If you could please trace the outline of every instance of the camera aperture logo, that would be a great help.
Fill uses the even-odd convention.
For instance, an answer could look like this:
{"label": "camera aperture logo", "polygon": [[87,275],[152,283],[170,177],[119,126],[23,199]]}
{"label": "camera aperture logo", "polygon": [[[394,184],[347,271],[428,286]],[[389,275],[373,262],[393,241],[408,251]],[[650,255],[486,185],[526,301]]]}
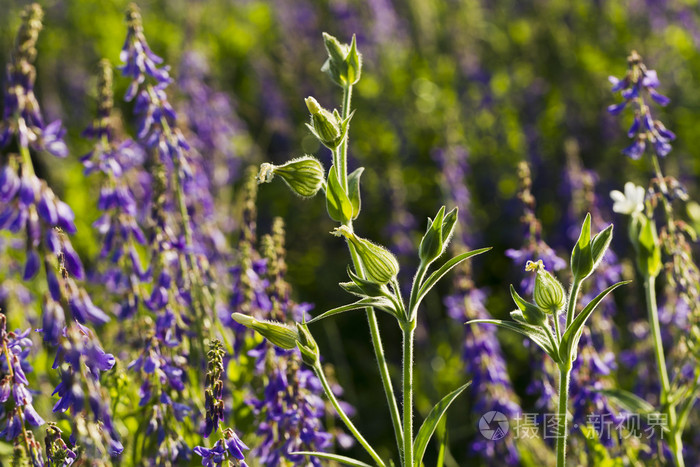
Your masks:
{"label": "camera aperture logo", "polygon": [[489,411],[480,418],[478,425],[479,430],[484,438],[494,441],[500,440],[506,436],[509,430],[509,423],[507,418],[503,413],[496,411]]}

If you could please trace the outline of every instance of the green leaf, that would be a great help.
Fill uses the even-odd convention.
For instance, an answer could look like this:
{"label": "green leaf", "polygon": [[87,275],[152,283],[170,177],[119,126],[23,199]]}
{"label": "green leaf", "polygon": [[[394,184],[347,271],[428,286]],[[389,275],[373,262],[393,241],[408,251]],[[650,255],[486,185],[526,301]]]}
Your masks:
{"label": "green leaf", "polygon": [[529,338],[552,358],[556,363],[560,363],[560,359],[555,348],[553,348],[550,340],[543,330],[539,327],[533,326],[519,320],[517,321],[508,321],[492,319],[478,319],[466,322],[467,325],[474,324],[493,324],[501,327],[521,334]]}
{"label": "green leaf", "polygon": [[392,302],[388,299],[376,297],[367,297],[350,304],[339,307],[329,310],[307,322],[307,325],[334,315],[349,311],[371,307],[379,309],[393,315],[395,314]]}
{"label": "green leaf", "polygon": [[635,414],[651,414],[657,411],[654,406],[645,400],[633,393],[622,389],[603,389],[595,391],[615,401],[619,407],[628,412]]}
{"label": "green leaf", "polygon": [[592,255],[595,269],[602,259],[607,251],[612,239],[613,235],[613,224],[610,225],[593,237],[592,242]]}
{"label": "green leaf", "polygon": [[352,205],[345,191],[341,185],[338,176],[335,166],[331,166],[328,176],[328,180],[326,194],[326,205],[329,216],[335,221],[343,223],[349,221],[352,217]]}
{"label": "green leaf", "polygon": [[442,418],[451,404],[472,382],[469,382],[448,394],[434,406],[420,428],[413,443],[414,449],[414,466],[420,466],[428,443],[439,423]]}
{"label": "green leaf", "polygon": [[330,453],[309,451],[294,451],[289,454],[296,455],[301,455],[312,456],[324,459],[335,461],[340,463],[346,465],[357,467],[372,467],[372,466],[361,461],[348,457]]}
{"label": "green leaf", "polygon": [[360,181],[364,168],[360,167],[351,173],[348,177],[348,184],[349,198],[351,202],[352,208],[352,218],[353,220],[357,218],[360,212],[361,208]]}
{"label": "green leaf", "polygon": [[444,276],[452,269],[465,260],[469,258],[491,250],[491,247],[488,247],[464,253],[454,257],[448,261],[441,267],[430,275],[423,283],[420,287],[416,298],[415,303],[411,304],[411,310],[415,310],[425,296],[440,279]]}
{"label": "green leaf", "polygon": [[571,268],[574,278],[579,281],[584,279],[593,271],[593,260],[591,244],[591,218],[590,213],[588,213],[583,223],[579,238],[572,252],[571,259]]}
{"label": "green leaf", "polygon": [[643,274],[652,277],[656,277],[660,272],[662,268],[661,255],[661,250],[655,225],[653,221],[645,217],[640,217],[641,224],[637,240],[633,243],[636,246],[638,266]]}
{"label": "green leaf", "polygon": [[536,326],[540,326],[544,324],[546,320],[546,317],[543,311],[536,305],[528,302],[519,295],[511,283],[510,288],[511,295],[516,305],[522,313],[523,317],[528,324]]}
{"label": "green leaf", "polygon": [[349,276],[352,281],[358,288],[364,292],[364,296],[375,297],[383,296],[386,297],[389,295],[388,290],[385,285],[381,285],[369,280],[365,279],[355,274],[348,266],[347,271]]}
{"label": "green leaf", "polygon": [[584,326],[588,318],[592,313],[600,302],[611,292],[619,286],[630,283],[632,281],[621,281],[607,288],[590,302],[586,306],[576,317],[571,324],[565,331],[561,339],[560,352],[561,361],[575,360],[575,353],[573,353],[577,346]]}

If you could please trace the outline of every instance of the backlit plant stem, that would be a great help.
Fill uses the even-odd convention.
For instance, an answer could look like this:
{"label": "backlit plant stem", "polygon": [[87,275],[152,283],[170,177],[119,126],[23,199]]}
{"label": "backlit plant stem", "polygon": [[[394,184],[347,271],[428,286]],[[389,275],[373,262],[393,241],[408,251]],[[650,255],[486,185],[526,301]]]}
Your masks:
{"label": "backlit plant stem", "polygon": [[405,467],[413,467],[413,427],[412,423],[413,411],[413,362],[414,338],[416,323],[415,319],[408,322],[402,322],[401,325],[403,332],[403,414],[403,426],[404,430],[403,447],[403,459]]}
{"label": "backlit plant stem", "polygon": [[681,437],[682,433],[678,429],[676,407],[674,403],[669,403],[670,389],[670,382],[667,370],[660,328],[656,298],[655,283],[655,277],[647,275],[644,282],[645,295],[651,333],[659,380],[661,385],[660,396],[660,405],[663,407],[668,419],[668,427],[671,431],[669,442],[669,446],[673,454],[674,460],[677,467],[684,467],[684,462],[682,452],[683,446]]}
{"label": "backlit plant stem", "polygon": [[[557,467],[566,467],[566,453],[568,433],[568,419],[567,414],[570,378],[572,366],[571,362],[568,356],[559,365],[560,372],[559,385],[558,428],[557,441]],[[572,322],[575,312],[577,299],[581,284],[581,281],[574,278],[568,300],[566,324],[565,329],[568,329]],[[555,324],[559,317],[555,316]],[[560,340],[559,331],[557,331],[558,338]]]}
{"label": "backlit plant stem", "polygon": [[[365,309],[369,325],[373,348],[393,425],[397,446],[403,460],[403,451],[404,437],[398,405],[394,392],[388,367],[383,348],[378,322],[374,308],[369,307]],[[340,146],[334,153],[334,158],[337,165],[340,179],[343,188],[347,191],[347,159],[348,139],[347,132]],[[352,85],[345,85],[343,96],[342,119],[349,118],[352,93]],[[353,246],[348,242],[354,269],[359,276],[365,278],[361,263]],[[352,220],[345,223],[352,230]]]}
{"label": "backlit plant stem", "polygon": [[327,380],[320,362],[316,362],[313,368],[316,375],[320,381],[329,400],[335,409],[339,416],[356,439],[379,466],[384,467],[386,465],[381,458],[360,433],[349,418],[340,405],[333,392]]}

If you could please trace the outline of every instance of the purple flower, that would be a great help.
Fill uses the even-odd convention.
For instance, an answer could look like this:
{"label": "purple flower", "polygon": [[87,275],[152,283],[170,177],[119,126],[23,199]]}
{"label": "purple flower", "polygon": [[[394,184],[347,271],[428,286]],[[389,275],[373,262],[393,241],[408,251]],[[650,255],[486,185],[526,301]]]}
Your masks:
{"label": "purple flower", "polygon": [[[638,159],[644,154],[646,147],[651,147],[659,157],[665,157],[671,150],[670,141],[676,138],[674,134],[666,131],[661,122],[653,119],[646,97],[648,97],[660,106],[666,106],[671,100],[657,92],[656,88],[660,85],[656,71],[647,69],[638,53],[634,50],[628,58],[628,70],[624,79],[620,80],[613,77],[609,77],[613,92],[621,92],[624,101],[618,104],[608,106],[607,110],[612,115],[618,115],[629,105],[634,108],[634,121],[628,132],[628,136],[634,140],[632,144],[625,148],[622,153],[633,159]],[[660,132],[659,128],[664,128]]]}
{"label": "purple flower", "polygon": [[4,437],[8,441],[12,441],[24,432],[24,422],[36,427],[43,425],[45,422],[32,406],[33,398],[27,387],[29,383],[25,373],[32,370],[26,359],[33,344],[29,336],[29,329],[23,332],[17,331],[8,333],[6,329],[6,318],[4,314],[0,314],[0,373],[0,403],[5,403],[11,398],[15,406],[8,412],[0,407],[0,420],[4,420],[4,427],[0,433],[0,437]]}
{"label": "purple flower", "polygon": [[202,458],[202,465],[208,467],[217,467],[222,466],[226,461],[230,462],[237,467],[247,467],[244,458],[243,450],[250,449],[243,443],[232,429],[226,429],[223,433],[222,438],[216,442],[212,448],[208,448],[201,446],[194,447],[194,452]]}

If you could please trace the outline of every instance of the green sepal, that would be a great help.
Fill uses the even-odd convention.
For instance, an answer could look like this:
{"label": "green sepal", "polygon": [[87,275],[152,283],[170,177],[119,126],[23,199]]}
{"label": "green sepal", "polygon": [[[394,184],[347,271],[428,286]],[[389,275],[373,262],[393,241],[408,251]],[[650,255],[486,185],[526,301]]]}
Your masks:
{"label": "green sepal", "polygon": [[308,323],[296,323],[298,334],[297,347],[301,354],[303,362],[312,367],[313,367],[319,363],[320,357],[318,346],[315,340],[308,329]]}
{"label": "green sepal", "polygon": [[596,269],[602,260],[611,242],[613,235],[613,224],[611,224],[592,238],[592,255],[594,264],[593,269]]}
{"label": "green sepal", "polygon": [[574,281],[581,281],[590,275],[593,269],[593,258],[591,242],[591,217],[589,212],[583,223],[580,235],[571,255],[571,269],[574,277]]}
{"label": "green sepal", "polygon": [[351,219],[352,215],[352,205],[345,191],[342,187],[338,178],[335,166],[331,166],[328,175],[326,194],[326,205],[329,216],[336,222],[345,223]]}
{"label": "green sepal", "polygon": [[419,430],[413,443],[414,458],[413,463],[414,466],[420,466],[422,462],[427,446],[438,425],[443,418],[446,412],[455,399],[468,387],[472,384],[468,382],[445,396],[432,408]]}
{"label": "green sepal", "polygon": [[521,312],[526,322],[533,326],[541,326],[545,323],[546,319],[545,313],[536,305],[529,302],[522,298],[511,284],[510,287],[510,293],[516,305]]}
{"label": "green sepal", "polygon": [[361,79],[362,57],[357,49],[356,36],[353,34],[349,50],[345,60],[347,68],[347,80],[350,85],[354,85]]}
{"label": "green sepal", "polygon": [[360,212],[361,208],[360,181],[364,168],[360,167],[351,173],[348,177],[348,196],[351,202],[352,208],[352,218],[353,220],[357,218]]}
{"label": "green sepal", "polygon": [[352,282],[356,285],[363,291],[365,296],[374,297],[381,297],[379,296],[387,297],[389,294],[388,290],[385,285],[380,285],[375,282],[365,279],[361,277],[356,274],[348,267],[347,272]]}
{"label": "green sepal", "polygon": [[577,357],[577,348],[585,323],[600,302],[611,292],[619,286],[630,283],[632,281],[621,281],[607,288],[587,304],[581,312],[576,317],[570,325],[565,331],[562,337],[559,350],[561,361],[565,362],[569,359],[572,363]]}

